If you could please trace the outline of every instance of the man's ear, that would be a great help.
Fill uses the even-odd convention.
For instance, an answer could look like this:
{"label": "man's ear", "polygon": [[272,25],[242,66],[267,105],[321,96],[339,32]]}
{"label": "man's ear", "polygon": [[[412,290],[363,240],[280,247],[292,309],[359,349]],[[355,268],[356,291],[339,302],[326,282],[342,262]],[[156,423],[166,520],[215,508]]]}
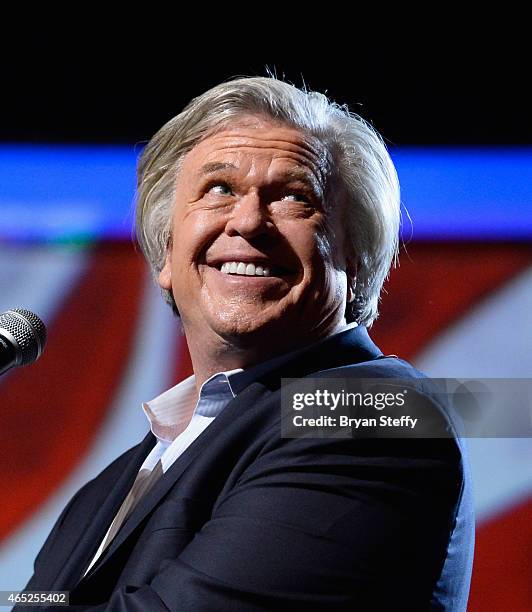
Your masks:
{"label": "man's ear", "polygon": [[166,256],[165,263],[158,276],[158,283],[161,288],[170,291],[172,290],[171,267],[171,247],[169,246]]}
{"label": "man's ear", "polygon": [[346,270],[347,279],[348,283],[347,290],[347,303],[351,303],[355,298],[356,293],[355,292],[357,278],[358,266],[358,260],[348,260]]}

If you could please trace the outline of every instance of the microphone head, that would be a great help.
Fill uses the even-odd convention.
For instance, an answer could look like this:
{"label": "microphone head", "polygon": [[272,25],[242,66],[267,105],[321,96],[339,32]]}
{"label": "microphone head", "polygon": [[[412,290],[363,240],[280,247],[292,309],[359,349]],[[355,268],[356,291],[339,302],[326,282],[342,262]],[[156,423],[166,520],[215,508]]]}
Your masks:
{"label": "microphone head", "polygon": [[29,310],[15,308],[0,314],[0,334],[13,341],[17,348],[17,365],[21,366],[29,364],[37,360],[43,352],[46,341],[46,327],[39,317]]}

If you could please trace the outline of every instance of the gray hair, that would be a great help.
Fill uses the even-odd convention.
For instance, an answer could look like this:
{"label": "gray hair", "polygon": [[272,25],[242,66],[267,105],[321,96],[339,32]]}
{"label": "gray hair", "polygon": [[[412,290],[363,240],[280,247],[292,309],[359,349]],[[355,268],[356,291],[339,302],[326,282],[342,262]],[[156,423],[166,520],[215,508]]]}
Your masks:
{"label": "gray hair", "polygon": [[[189,102],[183,111],[163,126],[146,146],[139,160],[137,173],[136,234],[139,244],[155,276],[162,270],[171,238],[175,180],[184,156],[202,140],[242,115],[259,115],[271,118],[316,137],[330,153],[335,173],[344,189],[347,242],[352,248],[352,259],[357,262],[356,279],[349,279],[356,295],[354,301],[347,305],[346,319],[369,327],[378,315],[378,303],[381,290],[391,265],[397,260],[400,217],[399,185],[396,170],[380,135],[363,119],[320,93],[302,90],[282,81],[268,77],[237,78],[218,85]],[[178,315],[171,291],[163,291],[164,296]]]}

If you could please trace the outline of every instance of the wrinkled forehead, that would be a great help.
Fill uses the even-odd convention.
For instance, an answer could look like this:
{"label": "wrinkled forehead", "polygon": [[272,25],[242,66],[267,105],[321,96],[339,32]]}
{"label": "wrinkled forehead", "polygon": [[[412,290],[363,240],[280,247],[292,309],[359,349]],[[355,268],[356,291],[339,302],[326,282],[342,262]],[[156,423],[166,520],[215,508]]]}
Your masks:
{"label": "wrinkled forehead", "polygon": [[207,164],[230,162],[237,165],[250,163],[255,160],[271,161],[302,168],[311,172],[324,188],[332,166],[330,152],[318,138],[301,130],[277,121],[255,116],[243,116],[224,125],[198,143],[185,157],[182,168],[187,167],[190,172]]}

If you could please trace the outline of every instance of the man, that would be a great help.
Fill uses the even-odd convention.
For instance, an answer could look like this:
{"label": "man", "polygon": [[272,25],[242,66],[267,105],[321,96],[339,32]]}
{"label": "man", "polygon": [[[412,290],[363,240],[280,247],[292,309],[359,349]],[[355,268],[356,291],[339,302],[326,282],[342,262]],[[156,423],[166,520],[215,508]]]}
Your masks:
{"label": "man", "polygon": [[222,84],[200,96],[156,134],[143,153],[138,172],[137,236],[162,290],[182,322],[195,375],[145,406],[152,430],[142,443],[120,457],[70,501],[35,561],[35,572],[27,590],[68,590],[76,609],[218,612],[229,610],[465,610],[472,559],[473,525],[469,478],[458,439],[400,440],[281,436],[280,378],[337,375],[345,378],[400,377],[415,379],[422,376],[402,360],[383,356],[365,331],[377,315],[379,293],[397,249],[399,190],[395,170],[380,137],[362,120],[316,93],[308,93],[271,78],[248,78]]}

